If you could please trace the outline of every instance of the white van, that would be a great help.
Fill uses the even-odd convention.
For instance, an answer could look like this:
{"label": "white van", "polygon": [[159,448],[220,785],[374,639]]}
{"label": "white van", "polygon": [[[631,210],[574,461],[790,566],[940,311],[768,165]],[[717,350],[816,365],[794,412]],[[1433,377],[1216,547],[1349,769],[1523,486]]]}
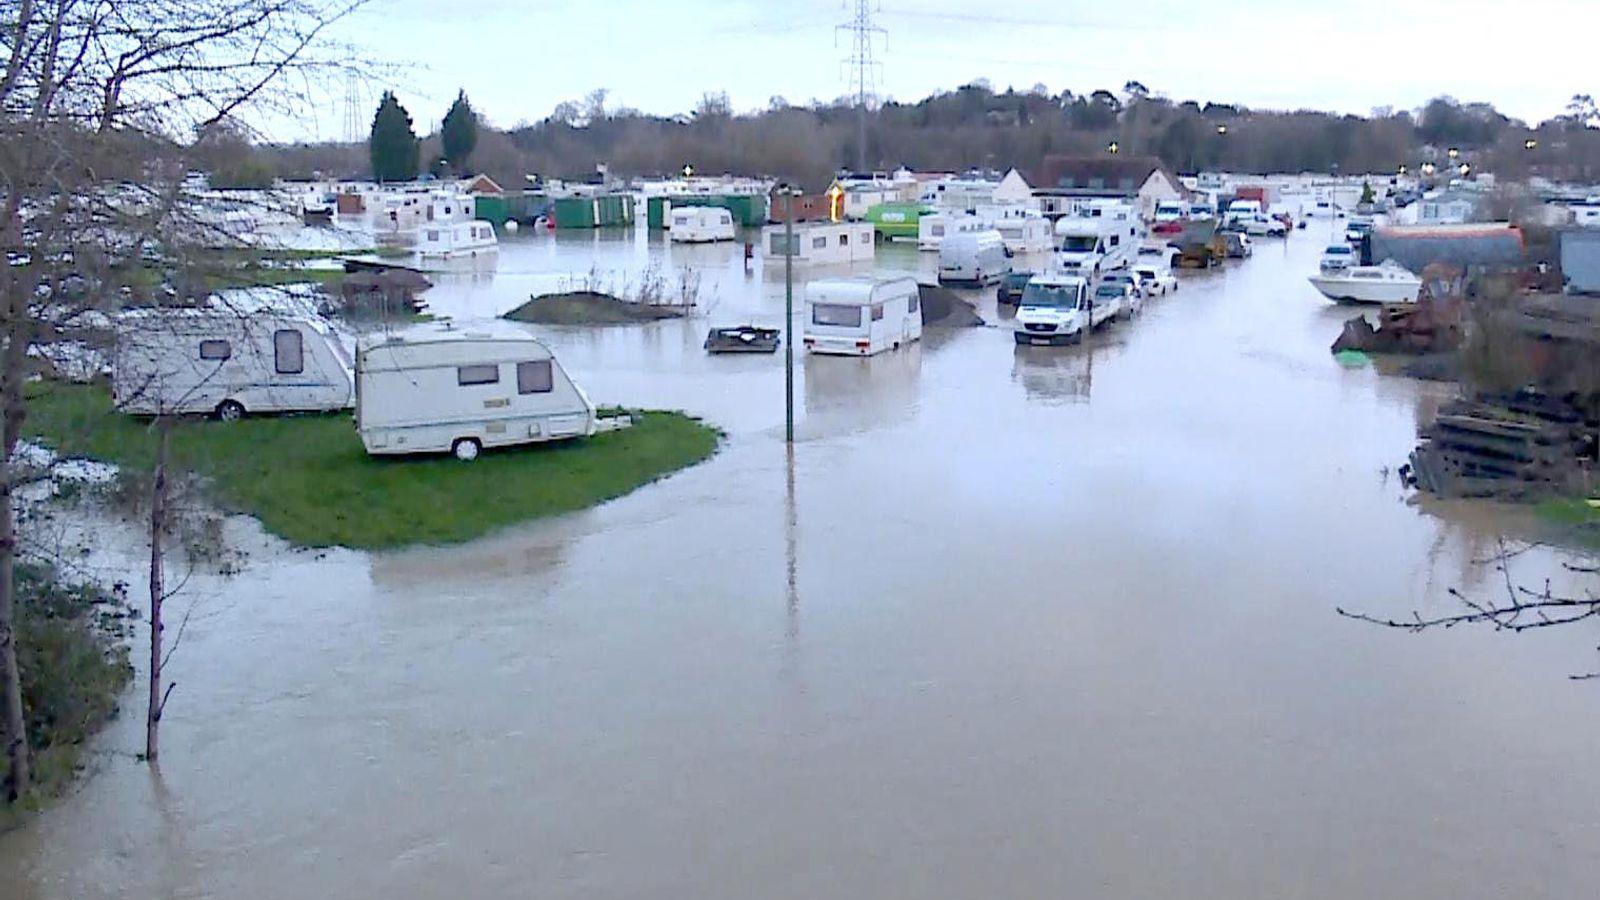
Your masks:
{"label": "white van", "polygon": [[353,401],[352,361],[349,349],[331,323],[316,315],[266,311],[251,313],[219,309],[164,309],[126,311],[116,318],[112,370],[113,402],[118,409],[136,415],[209,413],[229,422],[249,413],[333,411],[350,408]]}
{"label": "white van", "polygon": [[731,211],[718,207],[686,207],[672,209],[670,215],[669,234],[671,242],[692,243],[730,241],[735,238],[735,226]]}
{"label": "white van", "polygon": [[1090,330],[1117,316],[1124,309],[1121,303],[1096,305],[1086,279],[1074,275],[1048,274],[1033,277],[1025,288],[1013,326],[1015,342],[1019,345],[1052,345],[1077,342]]}
{"label": "white van", "polygon": [[485,448],[589,436],[597,431],[596,409],[544,344],[525,331],[501,322],[463,324],[431,324],[363,339],[356,355],[356,426],[367,452],[371,455],[450,452],[463,461],[473,460]]}
{"label": "white van", "polygon": [[938,279],[941,283],[952,282],[972,283],[981,286],[998,282],[1011,271],[1011,261],[1002,236],[998,230],[989,230],[947,236],[941,244]]}
{"label": "white van", "polygon": [[884,280],[864,278],[817,280],[806,285],[806,306],[803,336],[805,349],[814,354],[869,356],[920,340],[922,329],[919,288],[914,280],[902,277]]}
{"label": "white van", "polygon": [[1239,199],[1231,202],[1228,207],[1223,221],[1228,224],[1247,224],[1263,216],[1264,212],[1261,201],[1250,199]]}

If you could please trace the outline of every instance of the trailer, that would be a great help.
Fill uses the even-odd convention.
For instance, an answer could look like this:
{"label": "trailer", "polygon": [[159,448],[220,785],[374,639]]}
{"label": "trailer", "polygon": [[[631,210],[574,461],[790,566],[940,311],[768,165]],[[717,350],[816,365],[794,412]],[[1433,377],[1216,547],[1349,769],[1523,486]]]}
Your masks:
{"label": "trailer", "polygon": [[333,411],[351,408],[354,388],[350,354],[341,335],[321,316],[285,312],[187,309],[130,310],[117,316],[112,362],[112,395],[115,408],[134,415],[181,414],[211,414],[228,422],[250,414]]}
{"label": "trailer", "polygon": [[870,356],[920,340],[922,325],[919,288],[912,278],[902,277],[890,279],[859,278],[818,280],[807,284],[805,293],[804,346],[809,353],[829,355]]}
{"label": "trailer", "polygon": [[356,428],[369,455],[383,455],[450,452],[465,462],[476,458],[483,449],[588,436],[603,428],[593,405],[546,345],[521,328],[497,321],[459,326],[446,321],[364,339],[358,347],[355,369],[357,391]]}

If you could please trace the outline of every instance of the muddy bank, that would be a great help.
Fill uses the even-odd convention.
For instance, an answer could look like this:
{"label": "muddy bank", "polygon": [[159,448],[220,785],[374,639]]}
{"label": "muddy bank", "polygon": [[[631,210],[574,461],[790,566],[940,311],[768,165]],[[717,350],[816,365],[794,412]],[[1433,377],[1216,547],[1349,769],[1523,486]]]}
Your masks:
{"label": "muddy bank", "polygon": [[687,314],[689,308],[685,306],[633,303],[607,294],[583,291],[541,295],[506,313],[503,318],[526,323],[554,325],[595,325],[628,324],[680,318]]}
{"label": "muddy bank", "polygon": [[979,327],[986,324],[978,315],[973,304],[948,288],[931,285],[919,285],[920,305],[924,327],[953,328]]}

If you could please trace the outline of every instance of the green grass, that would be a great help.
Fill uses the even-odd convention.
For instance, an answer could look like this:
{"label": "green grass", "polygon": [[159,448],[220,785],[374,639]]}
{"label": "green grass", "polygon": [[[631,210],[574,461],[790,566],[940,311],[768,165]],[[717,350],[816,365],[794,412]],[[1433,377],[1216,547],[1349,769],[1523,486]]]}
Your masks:
{"label": "green grass", "polygon": [[[186,419],[175,428],[172,445],[174,464],[208,478],[209,498],[224,510],[255,515],[269,531],[298,546],[376,549],[463,542],[519,522],[596,506],[710,457],[718,448],[721,432],[682,413],[649,412],[632,428],[575,441],[485,452],[478,460],[466,464],[449,457],[368,457],[347,414],[254,418],[232,423]],[[155,439],[148,422],[114,412],[104,388],[51,384],[41,385],[30,400],[24,433],[64,454],[114,463],[131,471],[149,470]]]}
{"label": "green grass", "polygon": [[1600,546],[1600,509],[1596,509],[1580,498],[1563,498],[1542,501],[1535,505],[1535,511],[1542,520],[1559,528],[1564,534],[1568,534],[1589,545]]}

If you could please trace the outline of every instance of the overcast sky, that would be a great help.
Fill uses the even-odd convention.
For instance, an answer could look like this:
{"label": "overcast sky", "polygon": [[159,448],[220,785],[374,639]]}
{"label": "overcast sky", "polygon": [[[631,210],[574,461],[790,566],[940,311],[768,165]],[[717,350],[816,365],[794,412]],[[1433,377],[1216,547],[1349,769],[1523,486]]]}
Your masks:
{"label": "overcast sky", "polygon": [[[1053,92],[1119,88],[1132,78],[1172,98],[1237,102],[1256,107],[1328,109],[1365,114],[1378,105],[1414,109],[1438,94],[1491,102],[1509,115],[1535,121],[1556,115],[1574,92],[1600,93],[1598,68],[1584,48],[1600,22],[1600,0],[1463,0],[1420,4],[1391,0],[883,0],[873,17],[886,32],[876,42],[878,95],[907,102],[984,77],[998,90],[1044,84]],[[369,123],[377,90],[394,87],[423,132],[432,129],[459,87],[490,122],[500,126],[542,119],[562,100],[578,100],[596,87],[610,90],[608,105],[666,114],[689,111],[705,91],[726,91],[738,112],[763,108],[774,95],[798,104],[847,94],[848,35],[834,31],[853,14],[855,0],[378,0],[339,27],[339,36],[362,45],[374,58],[408,66],[392,83],[363,89],[360,120]],[[342,138],[345,99],[340,95],[303,125],[315,138]]]}

